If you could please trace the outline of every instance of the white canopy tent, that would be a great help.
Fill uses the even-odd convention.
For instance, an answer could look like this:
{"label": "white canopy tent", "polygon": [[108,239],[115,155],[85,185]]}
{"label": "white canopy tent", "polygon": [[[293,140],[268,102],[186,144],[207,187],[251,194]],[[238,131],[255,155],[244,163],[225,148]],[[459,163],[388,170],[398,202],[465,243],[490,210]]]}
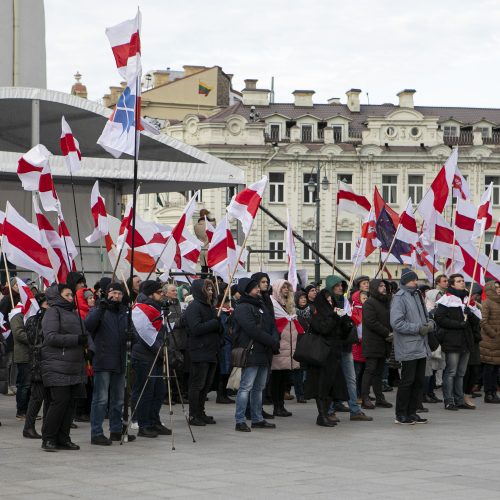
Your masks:
{"label": "white canopy tent", "polygon": [[[90,213],[90,192],[95,180],[99,178],[101,194],[106,198],[107,211],[120,218],[122,195],[132,193],[133,159],[125,154],[119,159],[115,159],[95,143],[112,111],[96,103],[66,93],[34,88],[0,87],[0,194],[2,206],[8,199],[27,220],[32,218],[31,194],[24,191],[16,174],[19,157],[34,145],[42,142],[54,156],[51,160],[51,166],[57,191],[61,200],[64,216],[74,240],[78,244],[75,214],[69,175],[60,152],[61,116],[65,116],[79,142],[83,159],[81,172],[73,176],[75,186],[76,208],[78,212],[85,270],[90,280],[109,270],[108,257],[103,257],[100,247],[86,245],[85,238],[93,229]],[[163,134],[155,135],[142,131],[138,171],[141,193],[148,193],[205,189],[244,184],[244,172],[239,168]]]}

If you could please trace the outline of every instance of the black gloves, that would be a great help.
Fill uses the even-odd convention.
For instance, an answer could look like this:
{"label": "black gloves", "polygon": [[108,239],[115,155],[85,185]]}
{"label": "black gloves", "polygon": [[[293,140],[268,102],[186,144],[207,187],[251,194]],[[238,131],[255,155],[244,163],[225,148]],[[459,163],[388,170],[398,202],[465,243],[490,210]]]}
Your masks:
{"label": "black gloves", "polygon": [[464,315],[469,315],[471,314],[471,310],[469,306],[465,306],[464,309]]}
{"label": "black gloves", "polygon": [[280,342],[278,341],[276,341],[272,347],[272,353],[276,355],[280,353]]}
{"label": "black gloves", "polygon": [[78,335],[78,345],[84,346],[84,347],[88,346],[88,336],[85,334],[82,334]]}

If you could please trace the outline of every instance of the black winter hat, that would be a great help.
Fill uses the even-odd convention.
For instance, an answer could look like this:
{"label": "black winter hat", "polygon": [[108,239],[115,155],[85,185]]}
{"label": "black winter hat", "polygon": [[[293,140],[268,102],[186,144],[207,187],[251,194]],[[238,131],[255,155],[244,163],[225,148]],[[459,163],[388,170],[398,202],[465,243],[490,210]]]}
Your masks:
{"label": "black winter hat", "polygon": [[112,291],[118,291],[124,294],[124,288],[122,284],[118,282],[113,282],[109,284],[106,289],[106,293],[108,293]]}
{"label": "black winter hat", "polygon": [[259,286],[258,282],[254,279],[250,278],[241,278],[238,283],[238,291],[242,294],[247,294],[253,289]]}
{"label": "black winter hat", "polygon": [[418,280],[418,275],[413,271],[407,268],[404,268],[401,275],[400,282],[401,285],[405,285],[411,281],[416,280]]}
{"label": "black winter hat", "polygon": [[163,285],[159,282],[155,280],[147,280],[143,282],[142,282],[140,287],[140,291],[146,295],[149,296],[153,294],[153,293],[161,290]]}

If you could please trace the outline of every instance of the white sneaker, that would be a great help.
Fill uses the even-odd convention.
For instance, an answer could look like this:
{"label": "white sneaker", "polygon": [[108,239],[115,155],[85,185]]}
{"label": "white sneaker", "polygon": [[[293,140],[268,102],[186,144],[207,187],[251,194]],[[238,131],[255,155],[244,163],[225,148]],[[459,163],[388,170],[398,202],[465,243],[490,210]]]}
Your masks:
{"label": "white sneaker", "polygon": [[136,422],[132,422],[131,427],[130,425],[130,429],[134,430],[138,430],[139,428],[138,423]]}

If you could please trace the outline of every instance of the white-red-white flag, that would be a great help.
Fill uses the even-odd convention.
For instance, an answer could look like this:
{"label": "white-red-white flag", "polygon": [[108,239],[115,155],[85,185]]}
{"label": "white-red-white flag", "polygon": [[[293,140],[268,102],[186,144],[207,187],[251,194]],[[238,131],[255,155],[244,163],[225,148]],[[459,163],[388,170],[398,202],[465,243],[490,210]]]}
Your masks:
{"label": "white-red-white flag", "polygon": [[424,239],[421,234],[414,247],[414,267],[423,271],[429,281],[432,282],[434,275],[439,270],[435,267],[436,259],[434,244],[425,245]]}
{"label": "white-red-white flag", "polygon": [[380,242],[376,236],[376,221],[374,208],[372,207],[366,219],[362,224],[361,233],[356,243],[352,258],[355,267],[357,267],[382,244]]}
{"label": "white-red-white flag", "polygon": [[207,236],[209,244],[211,242],[215,231],[215,227],[210,222],[207,218],[205,215],[205,232]]}
{"label": "white-red-white flag", "polygon": [[492,244],[492,248],[495,250],[500,250],[500,222],[497,222],[495,231],[494,238]]}
{"label": "white-red-white flag", "polygon": [[298,280],[296,258],[296,251],[290,213],[287,208],[287,236],[285,248],[288,261],[288,280],[292,286],[293,292],[297,291],[298,284]]}
{"label": "white-red-white flag", "polygon": [[31,149],[19,159],[18,164],[17,173],[22,183],[23,189],[30,191],[35,191],[39,190],[40,178],[44,167],[48,166],[49,158],[51,154],[45,146],[41,144],[38,144]]}
{"label": "white-red-white flag", "polygon": [[476,220],[477,212],[476,206],[469,202],[458,198],[457,201],[455,213],[455,223],[454,227],[455,233],[455,238],[457,241],[464,242],[470,241],[473,237],[474,228]]}
{"label": "white-red-white flag", "polygon": [[452,192],[452,196],[458,199],[461,199],[465,201],[471,201],[471,195],[469,185],[457,166],[455,172],[452,184],[453,191]]}
{"label": "white-red-white flag", "polygon": [[161,314],[156,308],[151,305],[143,303],[136,303],[132,309],[132,321],[138,334],[147,345],[151,347],[154,343],[160,330],[162,325]]}
{"label": "white-red-white flag", "polygon": [[97,179],[91,191],[90,206],[91,204],[91,212],[94,222],[95,227],[93,233],[86,237],[86,241],[90,244],[100,239],[109,233],[109,228],[107,215],[105,205],[105,200],[99,192],[99,182]]}
{"label": "white-red-white flag", "polygon": [[[145,221],[136,211],[135,218],[135,226],[134,247],[137,248],[146,245],[154,236],[157,231],[157,228],[155,222]],[[133,205],[131,199],[127,204],[123,218],[121,223],[117,245],[119,249],[126,245],[130,248],[132,248],[132,239],[133,233],[132,229],[133,217]]]}
{"label": "white-red-white flag", "polygon": [[38,228],[24,219],[8,201],[6,207],[5,218],[3,227],[2,248],[8,260],[12,263],[18,266],[35,272],[51,283],[55,281],[55,274],[48,256],[47,249],[43,246],[42,237]]}
{"label": "white-red-white flag", "polygon": [[451,153],[445,164],[440,170],[426,193],[417,208],[424,219],[430,219],[434,210],[439,213],[442,213],[446,205],[450,192],[457,167],[458,157],[458,149],[454,148]]}
{"label": "white-red-white flag", "polygon": [[227,213],[232,217],[240,221],[245,235],[248,236],[263,196],[263,194],[267,184],[267,176],[264,176],[261,180],[249,186],[234,196],[233,197],[227,209]]}
{"label": "white-red-white flag", "polygon": [[481,198],[479,206],[477,212],[476,222],[474,228],[474,232],[473,236],[478,237],[487,230],[491,227],[493,218],[492,215],[492,201],[493,183],[490,184],[483,194]]}
{"label": "white-red-white flag", "polygon": [[40,308],[38,303],[30,289],[20,278],[16,277],[16,281],[18,286],[20,298],[19,304],[21,305],[22,309],[22,313],[24,317],[24,323],[32,316],[38,312]]}
{"label": "white-red-white flag", "polygon": [[110,28],[106,28],[106,35],[110,43],[113,53],[118,71],[123,79],[129,84],[139,77],[142,71],[141,62],[141,43],[140,39],[141,21],[141,14],[139,8],[136,15],[133,19],[124,21]]}
{"label": "white-red-white flag", "polygon": [[413,214],[413,208],[411,197],[407,202],[405,209],[400,216],[400,227],[397,235],[397,239],[404,242],[414,246],[417,244],[418,238],[418,231],[417,227],[416,220]]}
{"label": "white-red-white flag", "polygon": [[44,167],[40,177],[38,192],[39,191],[40,200],[45,211],[60,211],[60,202],[56,192],[54,183],[49,164]]}
{"label": "white-red-white flag", "polygon": [[65,260],[68,264],[68,266],[72,271],[76,271],[76,267],[75,260],[79,253],[73,240],[66,224],[61,210],[59,210],[58,215],[58,233],[62,240],[64,244],[65,255]]}
{"label": "white-red-white flag", "polygon": [[455,247],[454,243],[455,243],[454,231],[448,223],[442,216],[442,215],[436,212],[433,216],[434,225],[435,253],[441,257],[457,260],[461,260],[461,254]]}
{"label": "white-red-white flag", "polygon": [[217,275],[224,279],[228,284],[230,276],[234,269],[236,262],[237,255],[236,254],[237,250],[231,230],[227,214],[214,229],[214,230],[207,253],[207,266]]}
{"label": "white-red-white flag", "polygon": [[60,147],[65,160],[66,165],[70,173],[72,174],[80,170],[81,166],[81,153],[79,148],[79,144],[76,138],[73,136],[72,131],[64,116],[62,116],[61,123],[62,131],[60,139]]}
{"label": "white-red-white flag", "polygon": [[343,182],[339,181],[338,183],[337,204],[337,209],[338,213],[342,212],[359,215],[362,219],[366,219],[371,209],[371,204],[365,196],[356,194],[353,190],[351,186]]}

